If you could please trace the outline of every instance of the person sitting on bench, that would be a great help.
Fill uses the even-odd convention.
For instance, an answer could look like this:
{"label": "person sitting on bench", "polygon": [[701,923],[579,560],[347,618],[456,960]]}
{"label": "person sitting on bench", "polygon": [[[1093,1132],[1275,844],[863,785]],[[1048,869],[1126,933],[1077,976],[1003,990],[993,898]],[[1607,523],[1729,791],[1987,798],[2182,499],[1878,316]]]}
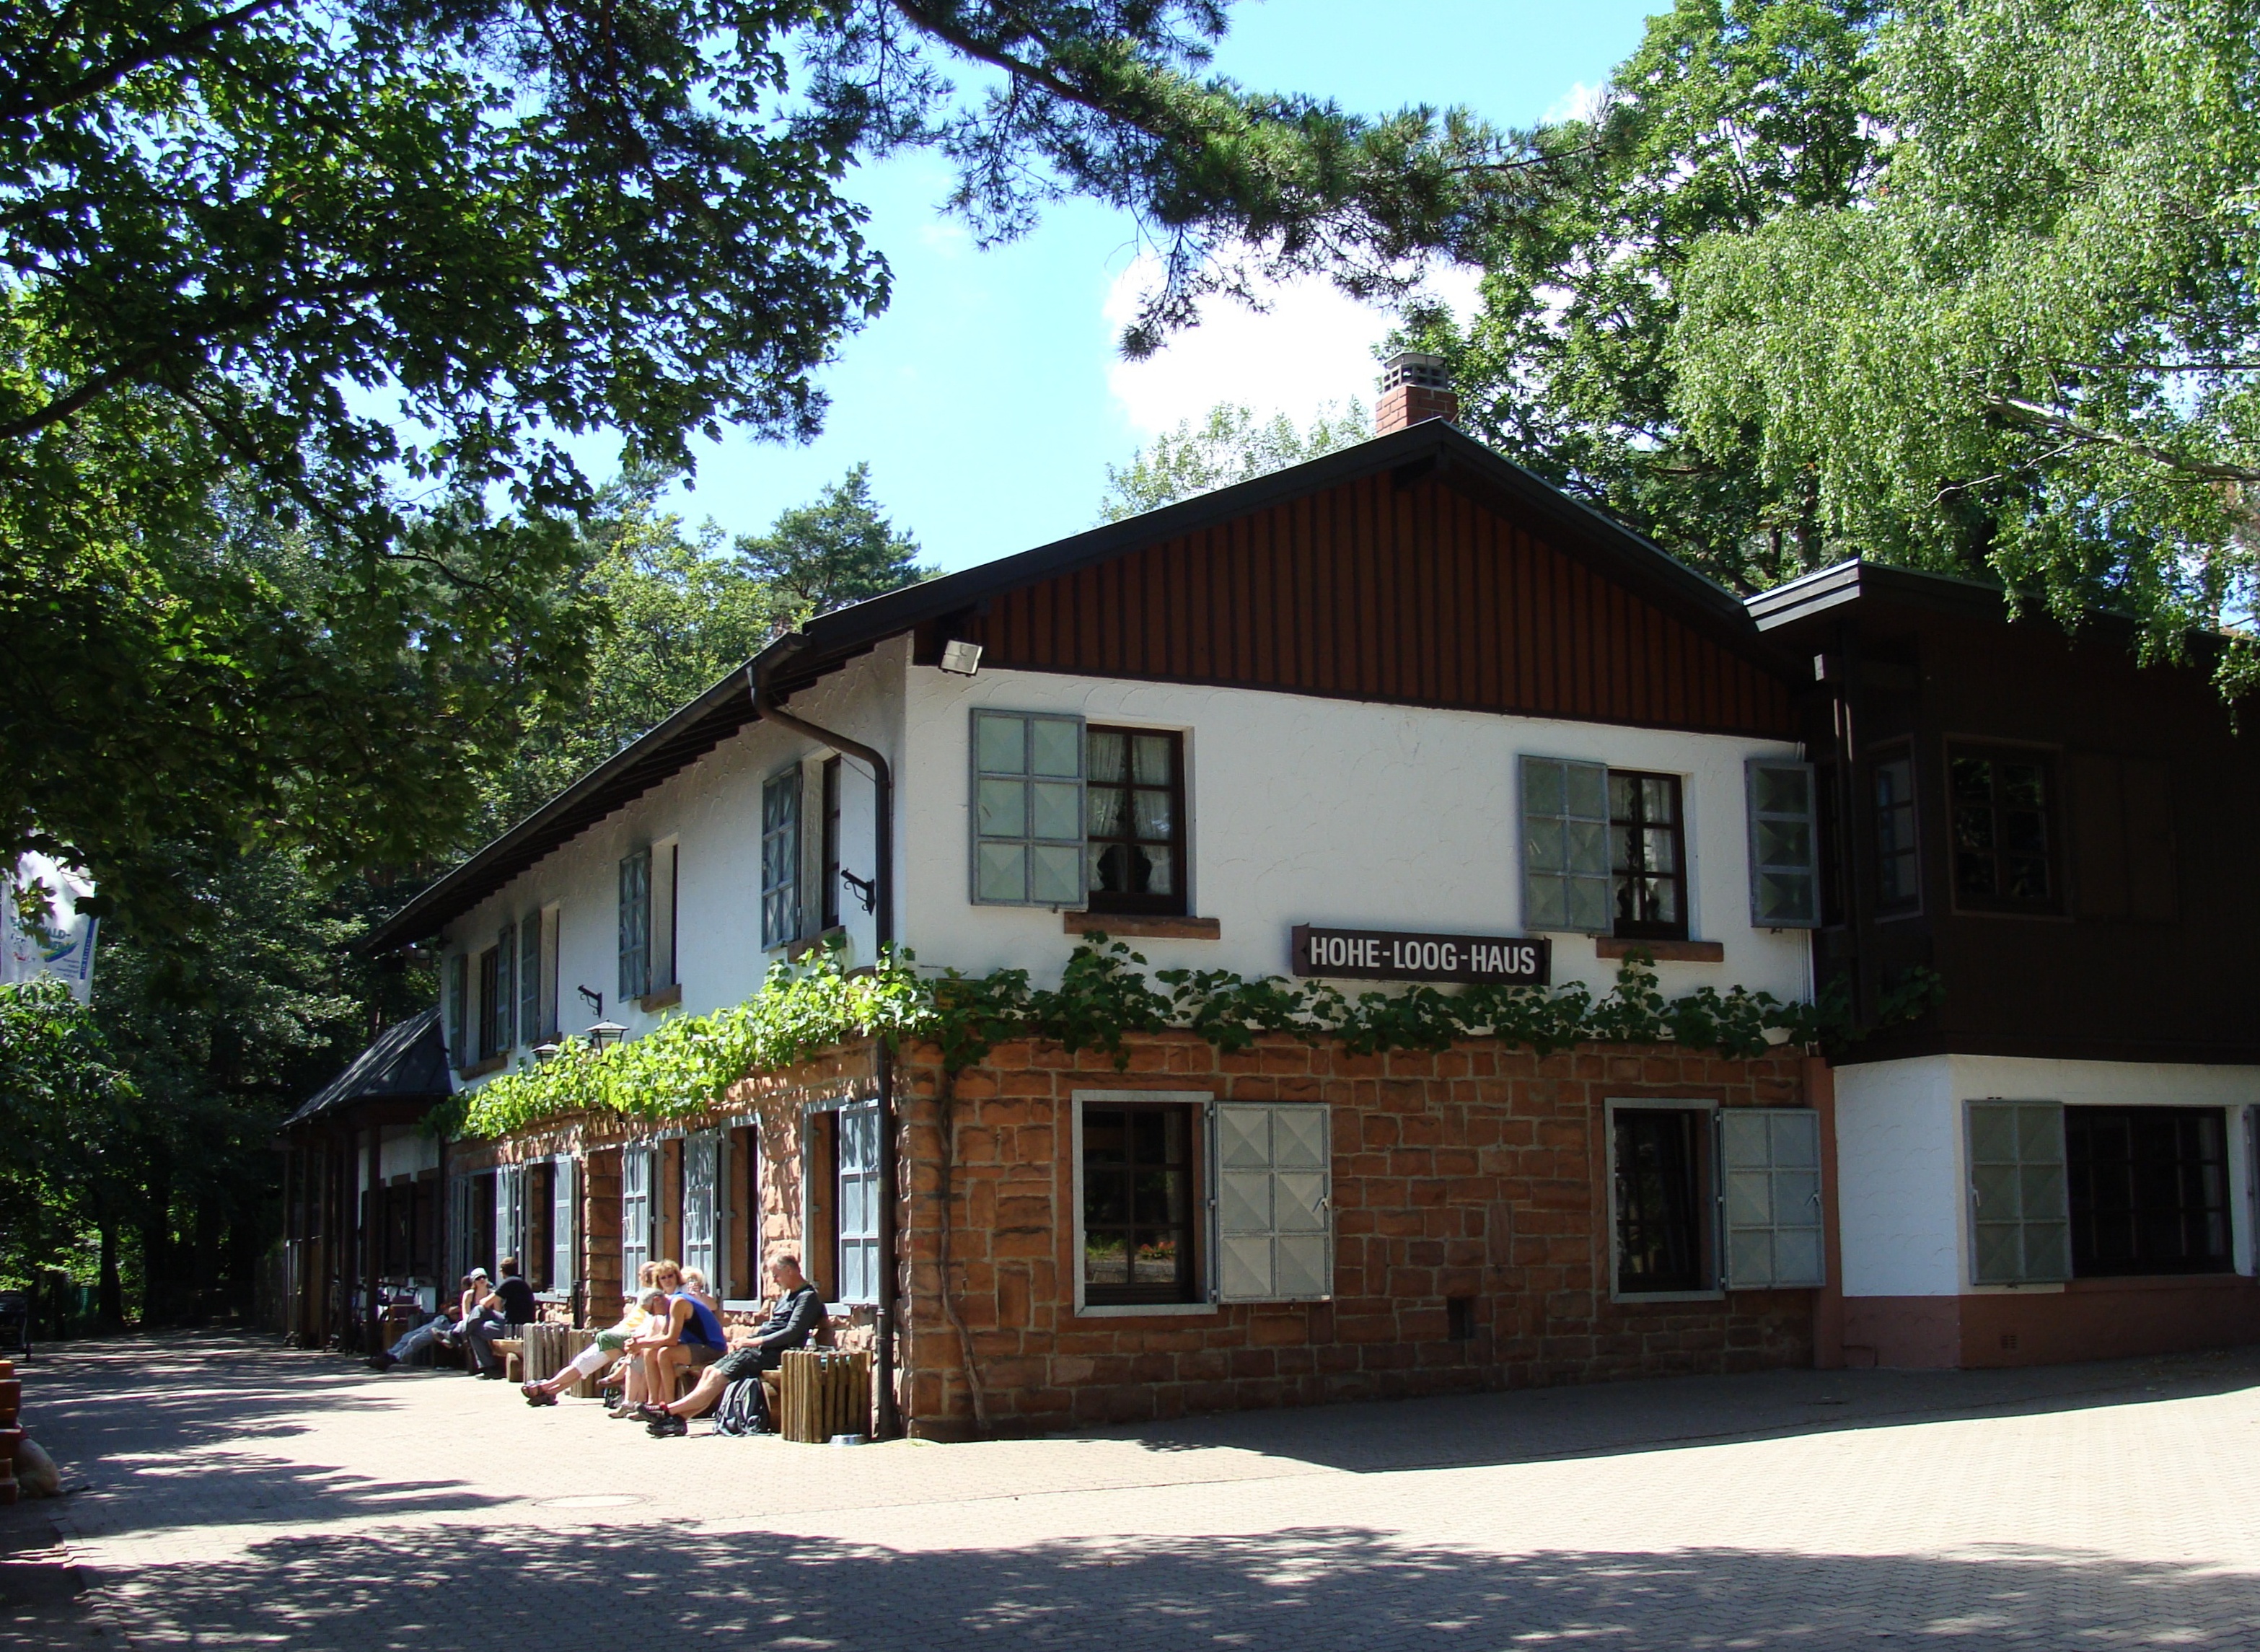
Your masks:
{"label": "person sitting on bench", "polygon": [[[395,1341],[389,1350],[381,1350],[369,1357],[368,1364],[382,1374],[432,1345],[454,1346],[460,1334],[460,1305],[444,1310],[421,1326],[411,1328]],[[465,1302],[469,1299],[471,1279],[467,1276],[463,1281]]]}
{"label": "person sitting on bench", "polygon": [[727,1349],[727,1339],[719,1318],[701,1300],[683,1290],[682,1268],[672,1260],[654,1263],[654,1285],[669,1295],[669,1306],[641,1337],[629,1343],[629,1351],[641,1359],[645,1397],[666,1399],[673,1395],[677,1371],[704,1370],[720,1359]]}
{"label": "person sitting on bench", "polygon": [[595,1333],[595,1340],[549,1379],[523,1383],[520,1389],[531,1406],[555,1405],[559,1394],[577,1382],[596,1377],[617,1361],[632,1341],[644,1334],[654,1316],[667,1312],[668,1298],[664,1293],[652,1288],[647,1291],[640,1303],[630,1298],[622,1319],[612,1327]]}
{"label": "person sitting on bench", "polygon": [[680,1401],[642,1408],[654,1437],[680,1436],[687,1433],[687,1420],[712,1409],[732,1381],[758,1379],[762,1372],[780,1368],[783,1352],[807,1347],[825,1322],[825,1305],[820,1293],[802,1272],[798,1256],[785,1254],[774,1260],[769,1271],[778,1291],[767,1321],[750,1333],[740,1327],[733,1334],[737,1345],[704,1370],[693,1390]]}
{"label": "person sitting on bench", "polygon": [[535,1322],[540,1316],[533,1288],[520,1277],[518,1258],[509,1255],[498,1262],[503,1279],[476,1304],[483,1317],[467,1326],[464,1338],[476,1362],[478,1377],[498,1381],[505,1376],[504,1358],[490,1346],[495,1340],[516,1337],[519,1327]]}

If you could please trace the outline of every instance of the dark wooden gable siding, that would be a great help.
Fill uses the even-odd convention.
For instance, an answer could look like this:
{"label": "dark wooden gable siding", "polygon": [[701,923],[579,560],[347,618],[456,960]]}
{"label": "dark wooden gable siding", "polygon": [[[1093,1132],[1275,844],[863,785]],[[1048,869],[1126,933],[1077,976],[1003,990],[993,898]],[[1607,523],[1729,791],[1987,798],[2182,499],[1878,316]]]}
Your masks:
{"label": "dark wooden gable siding", "polygon": [[1331,697],[1792,739],[1799,731],[1787,683],[1709,633],[1484,504],[1432,478],[1401,487],[1384,476],[1354,482],[1002,593],[957,628],[996,667],[1261,688]]}

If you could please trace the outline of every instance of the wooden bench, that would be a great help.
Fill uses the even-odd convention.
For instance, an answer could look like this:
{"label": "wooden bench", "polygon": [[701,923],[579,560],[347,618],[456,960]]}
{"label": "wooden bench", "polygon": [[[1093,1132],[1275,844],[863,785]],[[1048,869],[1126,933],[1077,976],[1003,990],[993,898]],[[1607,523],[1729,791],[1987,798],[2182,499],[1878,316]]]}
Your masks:
{"label": "wooden bench", "polygon": [[504,1357],[506,1379],[515,1384],[524,1382],[523,1360],[525,1343],[523,1338],[497,1338],[488,1344],[493,1351]]}

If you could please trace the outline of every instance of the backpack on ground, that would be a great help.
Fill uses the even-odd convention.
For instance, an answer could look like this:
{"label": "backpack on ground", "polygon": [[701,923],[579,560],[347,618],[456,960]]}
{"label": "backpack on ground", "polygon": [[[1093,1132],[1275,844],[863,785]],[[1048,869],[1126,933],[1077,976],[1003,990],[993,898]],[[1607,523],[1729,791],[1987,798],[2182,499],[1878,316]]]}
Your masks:
{"label": "backpack on ground", "polygon": [[714,1413],[714,1432],[726,1435],[744,1436],[767,1432],[769,1424],[763,1385],[758,1375],[728,1383]]}

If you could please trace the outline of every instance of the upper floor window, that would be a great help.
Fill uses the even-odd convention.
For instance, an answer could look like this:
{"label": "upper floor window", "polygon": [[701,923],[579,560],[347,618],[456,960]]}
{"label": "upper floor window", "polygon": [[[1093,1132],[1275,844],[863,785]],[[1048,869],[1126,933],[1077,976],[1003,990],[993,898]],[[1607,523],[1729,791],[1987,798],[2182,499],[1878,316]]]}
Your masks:
{"label": "upper floor window", "polygon": [[1812,766],[1800,762],[1755,757],[1746,763],[1749,838],[1750,908],[1752,924],[1763,927],[1816,927],[1820,920],[1820,840],[1815,774]]}
{"label": "upper floor window", "polygon": [[1087,732],[1087,907],[1093,912],[1183,915],[1186,911],[1183,873],[1184,824],[1181,733],[1093,726]]}
{"label": "upper floor window", "polygon": [[1877,908],[1879,914],[1894,915],[1914,912],[1920,908],[1919,861],[1912,757],[1903,751],[1876,762],[1873,781],[1877,856]]}
{"label": "upper floor window", "polygon": [[2019,912],[2050,912],[2057,908],[2053,784],[2049,762],[2042,754],[1956,747],[1949,754],[1954,887],[1956,905],[1969,909]]}
{"label": "upper floor window", "polygon": [[468,1041],[468,957],[458,952],[448,958],[446,1010],[446,1037],[450,1060],[459,1068],[472,1064]]}
{"label": "upper floor window", "polygon": [[827,932],[841,924],[841,759],[836,755],[826,760],[821,766],[820,808],[821,812],[819,926]]}
{"label": "upper floor window", "polygon": [[1615,935],[1631,938],[1684,939],[1688,933],[1680,779],[1677,776],[1613,770],[1609,772],[1612,894]]}
{"label": "upper floor window", "polygon": [[799,936],[801,926],[799,897],[801,773],[797,765],[767,780],[762,789],[762,831],[761,868],[762,946],[766,948],[782,946]]}

